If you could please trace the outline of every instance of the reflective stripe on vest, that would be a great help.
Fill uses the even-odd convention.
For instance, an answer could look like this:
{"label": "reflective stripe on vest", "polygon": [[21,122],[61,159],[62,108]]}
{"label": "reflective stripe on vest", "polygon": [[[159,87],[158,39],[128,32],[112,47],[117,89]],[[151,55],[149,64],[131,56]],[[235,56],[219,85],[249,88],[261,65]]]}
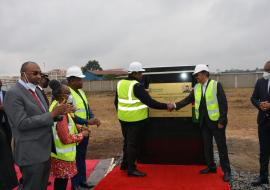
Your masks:
{"label": "reflective stripe on vest", "polygon": [[148,107],[144,104],[136,97],[135,97],[133,89],[134,85],[138,83],[138,81],[134,80],[120,80],[117,85],[118,103],[118,116],[119,120],[120,120],[128,122],[140,121],[146,119],[148,116]]}
{"label": "reflective stripe on vest", "polygon": [[[54,122],[53,131],[54,141],[56,149],[56,154],[52,152],[51,155],[51,157],[66,161],[75,161],[76,157],[76,143],[67,144],[63,144],[60,139],[57,133],[56,126],[57,122]],[[69,134],[78,134],[77,129],[73,120],[69,113],[68,116],[68,126]],[[54,100],[51,105],[49,109],[50,113],[53,109],[58,103],[56,100]]]}
{"label": "reflective stripe on vest", "polygon": [[87,98],[84,92],[80,89],[78,90],[80,93],[83,99],[82,101],[81,97],[71,88],[69,88],[73,97],[74,102],[73,103],[73,104],[76,108],[75,115],[80,118],[85,119],[87,119],[87,112],[83,102],[84,99],[85,102],[87,106],[88,104]]}
{"label": "reflective stripe on vest", "polygon": [[[219,107],[217,97],[217,81],[211,79],[206,89],[205,94],[206,105],[208,113],[210,120],[214,121],[218,121],[218,120],[220,116]],[[199,82],[198,84],[196,84],[194,88],[195,106],[195,113],[196,119],[199,119],[199,110],[202,94],[202,86]]]}

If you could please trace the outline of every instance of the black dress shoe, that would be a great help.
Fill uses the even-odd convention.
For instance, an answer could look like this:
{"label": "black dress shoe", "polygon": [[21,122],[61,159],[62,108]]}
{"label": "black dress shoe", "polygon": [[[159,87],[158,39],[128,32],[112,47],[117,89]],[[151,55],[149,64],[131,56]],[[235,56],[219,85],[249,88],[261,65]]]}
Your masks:
{"label": "black dress shoe", "polygon": [[96,185],[92,185],[85,182],[81,183],[80,182],[80,187],[87,188],[92,188]]}
{"label": "black dress shoe", "polygon": [[216,168],[207,168],[200,170],[200,172],[198,173],[202,174],[215,173],[217,172]]}
{"label": "black dress shoe", "polygon": [[146,175],[146,173],[136,170],[132,170],[134,171],[128,171],[128,176],[141,177],[145,177]]}
{"label": "black dress shoe", "polygon": [[252,182],[251,185],[255,187],[257,186],[261,186],[263,184],[269,184],[269,180],[268,179],[264,179],[259,177],[256,181]]}
{"label": "black dress shoe", "polygon": [[224,182],[229,182],[231,179],[231,173],[229,172],[225,172],[223,178]]}

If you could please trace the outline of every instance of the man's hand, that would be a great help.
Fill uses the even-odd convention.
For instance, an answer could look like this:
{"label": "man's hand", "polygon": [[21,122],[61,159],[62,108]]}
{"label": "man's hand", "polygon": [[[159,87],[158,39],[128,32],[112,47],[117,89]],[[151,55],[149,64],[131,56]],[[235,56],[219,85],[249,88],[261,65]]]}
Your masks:
{"label": "man's hand", "polygon": [[270,109],[270,103],[267,101],[262,101],[264,102],[260,102],[259,108],[263,111],[266,111]]}
{"label": "man's hand", "polygon": [[175,108],[174,104],[170,103],[168,103],[167,106],[167,110],[171,112],[171,111],[175,109]]}
{"label": "man's hand", "polygon": [[73,112],[74,108],[75,107],[69,104],[61,104],[57,105],[52,111],[51,114],[53,118],[59,115],[62,115]]}
{"label": "man's hand", "polygon": [[218,128],[220,129],[224,128],[224,125],[219,123],[218,124]]}
{"label": "man's hand", "polygon": [[265,105],[266,110],[269,110],[270,108],[270,103],[268,102],[266,102]]}
{"label": "man's hand", "polygon": [[101,124],[101,123],[99,119],[97,118],[92,118],[88,120],[88,124],[91,125],[96,125],[98,128]]}
{"label": "man's hand", "polygon": [[84,130],[80,133],[82,133],[84,137],[88,137],[90,134],[90,130]]}

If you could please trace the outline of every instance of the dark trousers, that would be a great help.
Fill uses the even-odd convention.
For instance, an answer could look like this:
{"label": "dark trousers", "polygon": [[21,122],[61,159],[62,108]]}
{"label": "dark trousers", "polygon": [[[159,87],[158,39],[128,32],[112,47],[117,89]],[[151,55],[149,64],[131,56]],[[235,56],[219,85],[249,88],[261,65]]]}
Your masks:
{"label": "dark trousers", "polygon": [[82,183],[86,182],[86,161],[85,163],[86,158],[87,148],[89,140],[89,137],[86,137],[77,145],[76,150],[76,161],[77,169],[78,173],[72,178],[72,186],[77,187]]}
{"label": "dark trousers", "polygon": [[202,134],[204,146],[204,153],[207,165],[210,168],[215,168],[216,166],[215,161],[214,163],[213,143],[213,137],[214,137],[216,142],[219,154],[221,169],[222,167],[223,172],[231,172],[230,164],[229,160],[227,147],[226,142],[225,128],[221,129],[211,126],[210,128],[207,124],[203,124],[205,125],[202,125]]}
{"label": "dark trousers", "polygon": [[130,123],[128,122],[124,122],[120,121],[121,125],[122,132],[124,140],[123,145],[123,157],[122,166],[128,167],[127,168],[129,172],[130,172],[136,169],[136,165],[135,163],[137,159],[138,151],[140,139],[140,135],[142,127],[144,126],[144,122],[134,122]]}
{"label": "dark trousers", "polygon": [[6,135],[1,125],[0,126],[0,189],[3,190],[10,190],[18,185],[18,183],[15,170],[14,165],[11,147]]}
{"label": "dark trousers", "polygon": [[22,172],[23,184],[23,190],[46,190],[49,177],[50,169],[50,160],[47,161],[27,166],[20,166],[21,174]]}
{"label": "dark trousers", "polygon": [[65,179],[61,178],[55,178],[54,183],[54,190],[66,190],[67,185],[68,181],[68,178],[63,178]]}
{"label": "dark trousers", "polygon": [[268,170],[270,151],[270,119],[267,120],[267,121],[259,125],[258,130],[259,139],[260,151],[260,177],[263,179],[267,179],[268,177]]}

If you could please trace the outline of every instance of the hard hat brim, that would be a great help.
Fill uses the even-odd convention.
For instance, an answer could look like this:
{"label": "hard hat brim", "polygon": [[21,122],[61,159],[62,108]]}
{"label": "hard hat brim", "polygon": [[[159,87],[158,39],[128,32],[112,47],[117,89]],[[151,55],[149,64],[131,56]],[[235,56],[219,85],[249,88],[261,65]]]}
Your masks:
{"label": "hard hat brim", "polygon": [[77,78],[85,78],[86,76],[82,74],[83,75],[81,75]]}
{"label": "hard hat brim", "polygon": [[66,78],[73,77],[81,78],[85,78],[86,76],[82,74],[83,75],[77,76],[71,75],[67,75]]}
{"label": "hard hat brim", "polygon": [[197,72],[199,71],[195,71],[191,74],[194,75],[195,75],[200,72],[202,71]]}
{"label": "hard hat brim", "polygon": [[195,75],[199,73],[204,71],[208,72],[210,71],[204,70],[200,70],[198,71],[194,71],[192,75]]}
{"label": "hard hat brim", "polygon": [[139,69],[141,70],[132,71],[128,71],[128,73],[137,72],[144,72],[146,70],[144,69]]}

